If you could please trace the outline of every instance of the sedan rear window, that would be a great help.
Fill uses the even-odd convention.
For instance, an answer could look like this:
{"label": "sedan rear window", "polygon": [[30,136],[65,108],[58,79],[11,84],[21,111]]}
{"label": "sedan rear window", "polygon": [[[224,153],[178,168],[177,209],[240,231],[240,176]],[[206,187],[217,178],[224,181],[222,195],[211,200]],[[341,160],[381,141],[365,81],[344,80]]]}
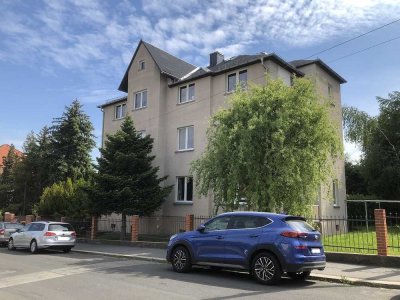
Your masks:
{"label": "sedan rear window", "polygon": [[22,224],[14,223],[6,223],[4,224],[6,229],[22,229],[24,226]]}
{"label": "sedan rear window", "polygon": [[286,220],[286,223],[293,229],[300,232],[308,232],[315,231],[315,229],[310,225],[304,221],[302,220],[295,220],[291,219],[293,220]]}
{"label": "sedan rear window", "polygon": [[73,227],[69,224],[50,224],[49,227],[48,231],[74,231]]}

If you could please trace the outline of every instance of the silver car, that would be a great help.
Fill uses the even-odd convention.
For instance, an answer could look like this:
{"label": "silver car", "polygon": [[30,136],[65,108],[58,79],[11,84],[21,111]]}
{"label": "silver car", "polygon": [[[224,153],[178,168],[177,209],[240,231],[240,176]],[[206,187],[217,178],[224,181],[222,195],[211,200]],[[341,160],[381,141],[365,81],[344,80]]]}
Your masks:
{"label": "silver car", "polygon": [[8,243],[8,241],[12,233],[14,233],[17,229],[21,229],[25,226],[19,223],[4,222],[0,222],[0,245],[7,245]]}
{"label": "silver car", "polygon": [[75,246],[76,238],[76,234],[72,226],[69,223],[40,221],[41,222],[33,222],[12,234],[8,242],[8,250],[14,250],[17,248],[29,248],[31,253],[35,253],[39,249],[60,249],[67,253]]}

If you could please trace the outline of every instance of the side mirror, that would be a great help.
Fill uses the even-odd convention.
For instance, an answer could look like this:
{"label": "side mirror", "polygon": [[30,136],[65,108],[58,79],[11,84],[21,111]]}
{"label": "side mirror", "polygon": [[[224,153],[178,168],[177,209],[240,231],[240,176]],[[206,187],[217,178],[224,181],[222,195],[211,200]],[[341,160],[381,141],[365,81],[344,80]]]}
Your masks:
{"label": "side mirror", "polygon": [[21,229],[16,229],[15,233],[16,232],[18,233],[21,232]]}
{"label": "side mirror", "polygon": [[197,231],[202,232],[205,230],[205,226],[206,225],[202,224],[197,228]]}

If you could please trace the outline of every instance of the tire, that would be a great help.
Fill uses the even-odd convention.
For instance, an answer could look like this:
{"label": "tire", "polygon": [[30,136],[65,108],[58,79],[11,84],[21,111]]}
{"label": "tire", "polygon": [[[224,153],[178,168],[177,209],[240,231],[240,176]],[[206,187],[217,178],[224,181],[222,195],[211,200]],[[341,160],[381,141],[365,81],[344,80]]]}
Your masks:
{"label": "tire", "polygon": [[65,253],[69,253],[71,250],[71,248],[64,248],[63,251]]}
{"label": "tire", "polygon": [[266,252],[258,254],[253,260],[252,265],[252,274],[257,281],[263,284],[269,285],[273,285],[277,283],[280,279],[282,275],[282,271],[280,265],[275,256]]}
{"label": "tire", "polygon": [[37,253],[37,244],[36,240],[32,240],[30,246],[30,252],[33,254]]}
{"label": "tire", "polygon": [[16,249],[14,245],[14,242],[12,238],[10,240],[9,238],[8,246],[8,250],[12,251]]}
{"label": "tire", "polygon": [[311,272],[312,271],[304,271],[302,272],[287,272],[288,277],[289,277],[295,280],[305,280],[310,276]]}
{"label": "tire", "polygon": [[174,271],[180,273],[185,273],[190,271],[192,266],[191,265],[191,259],[189,251],[184,247],[182,246],[177,246],[173,251],[171,257],[171,263]]}

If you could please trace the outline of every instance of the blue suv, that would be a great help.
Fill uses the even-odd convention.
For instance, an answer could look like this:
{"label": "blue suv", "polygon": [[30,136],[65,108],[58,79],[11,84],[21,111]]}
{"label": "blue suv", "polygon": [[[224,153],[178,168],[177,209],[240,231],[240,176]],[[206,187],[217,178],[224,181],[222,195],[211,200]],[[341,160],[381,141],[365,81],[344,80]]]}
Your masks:
{"label": "blue suv", "polygon": [[195,231],[181,233],[171,236],[168,246],[166,258],[172,265],[174,271],[182,273],[190,271],[192,265],[204,265],[219,268],[229,268],[247,270],[253,275],[256,280],[264,284],[274,284],[279,281],[283,273],[294,279],[306,279],[313,269],[324,270],[326,261],[320,233],[307,224],[305,218],[280,214],[257,212],[234,212],[222,214],[209,220]]}

